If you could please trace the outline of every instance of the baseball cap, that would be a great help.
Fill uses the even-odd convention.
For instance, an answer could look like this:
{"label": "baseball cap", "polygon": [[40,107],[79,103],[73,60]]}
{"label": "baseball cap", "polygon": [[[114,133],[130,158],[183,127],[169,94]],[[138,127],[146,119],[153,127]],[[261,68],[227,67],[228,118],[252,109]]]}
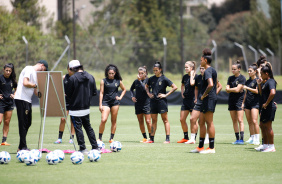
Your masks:
{"label": "baseball cap", "polygon": [[69,68],[73,68],[81,66],[81,65],[79,61],[80,60],[73,60],[69,62]]}
{"label": "baseball cap", "polygon": [[45,68],[46,66],[46,71],[48,71],[48,64],[46,60],[41,60],[36,63],[39,63],[44,64]]}

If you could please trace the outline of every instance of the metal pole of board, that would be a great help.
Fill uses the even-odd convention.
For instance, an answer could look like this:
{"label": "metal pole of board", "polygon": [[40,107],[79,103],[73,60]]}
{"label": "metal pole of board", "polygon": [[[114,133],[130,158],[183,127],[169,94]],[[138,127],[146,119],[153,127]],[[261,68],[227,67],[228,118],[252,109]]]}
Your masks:
{"label": "metal pole of board", "polygon": [[44,113],[43,128],[41,143],[41,151],[43,146],[44,133],[46,118],[47,108],[48,100],[49,86],[50,78],[50,74],[48,71],[47,78],[47,86],[45,102]]}
{"label": "metal pole of board", "polygon": [[[42,115],[44,111],[44,108],[43,108],[45,105],[45,101],[43,100],[43,102],[42,106],[40,105],[39,106],[40,109],[41,121],[39,135],[38,144],[38,148],[39,150],[40,139],[42,127],[42,118],[43,116]],[[47,87],[47,83],[45,83],[45,90],[43,91],[46,91]],[[44,100],[45,99],[46,93],[45,92],[43,98]],[[47,81],[47,77],[46,75],[46,79]],[[39,103],[40,104],[40,102],[40,101],[39,99]],[[42,153],[42,150],[41,151]]]}

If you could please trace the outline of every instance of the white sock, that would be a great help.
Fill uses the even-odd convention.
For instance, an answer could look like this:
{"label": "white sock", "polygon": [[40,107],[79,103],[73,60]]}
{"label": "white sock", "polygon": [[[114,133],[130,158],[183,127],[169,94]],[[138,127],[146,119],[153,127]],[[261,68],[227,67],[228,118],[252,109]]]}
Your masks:
{"label": "white sock", "polygon": [[255,134],[255,140],[259,142],[260,142],[259,137],[260,134]]}
{"label": "white sock", "polygon": [[206,135],[205,139],[208,140],[209,138],[209,134],[207,132]]}
{"label": "white sock", "polygon": [[251,141],[252,139],[254,142],[255,137],[254,139],[254,135],[251,135],[250,139],[251,137]]}
{"label": "white sock", "polygon": [[268,148],[268,144],[263,144],[263,148],[266,149]]}
{"label": "white sock", "polygon": [[194,141],[195,139],[196,134],[192,133],[191,134],[191,139],[189,139]]}

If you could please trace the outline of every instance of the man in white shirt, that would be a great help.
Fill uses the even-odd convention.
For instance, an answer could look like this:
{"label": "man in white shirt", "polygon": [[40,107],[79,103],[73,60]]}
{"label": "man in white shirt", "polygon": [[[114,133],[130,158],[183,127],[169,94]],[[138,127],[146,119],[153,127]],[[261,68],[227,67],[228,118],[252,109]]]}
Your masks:
{"label": "man in white shirt", "polygon": [[37,76],[36,72],[39,71],[48,71],[48,65],[47,61],[43,60],[39,60],[36,65],[32,66],[26,66],[22,71],[19,78],[17,90],[15,96],[15,102],[17,110],[18,122],[20,141],[19,146],[17,151],[22,150],[28,150],[26,142],[26,137],[28,130],[31,125],[32,117],[32,97],[33,93],[37,94]]}

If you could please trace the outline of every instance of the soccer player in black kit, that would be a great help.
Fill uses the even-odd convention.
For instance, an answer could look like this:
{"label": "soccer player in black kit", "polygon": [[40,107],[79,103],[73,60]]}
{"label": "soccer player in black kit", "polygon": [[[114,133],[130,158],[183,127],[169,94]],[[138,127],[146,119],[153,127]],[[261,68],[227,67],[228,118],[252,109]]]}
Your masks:
{"label": "soccer player in black kit", "polygon": [[[244,126],[243,119],[244,111],[242,107],[243,106],[244,92],[244,87],[246,80],[244,76],[240,74],[241,66],[240,61],[236,61],[232,66],[232,72],[234,75],[229,77],[227,82],[226,91],[229,95],[228,104],[229,105],[228,109],[230,113],[232,119],[234,131],[235,133],[236,141],[231,144],[244,144]],[[240,138],[239,135],[239,131],[240,133]],[[239,126],[238,128],[238,124],[239,122]]]}
{"label": "soccer player in black kit", "polygon": [[[99,140],[102,141],[102,137],[109,114],[111,113],[111,135],[109,141],[110,143],[114,141],[115,140],[113,140],[116,129],[117,118],[120,102],[120,101],[123,97],[125,95],[126,91],[124,84],[122,82],[122,78],[118,69],[117,66],[113,65],[114,64],[110,64],[106,67],[105,72],[105,78],[101,81],[100,86],[99,108],[99,109],[101,113],[101,122],[99,128]],[[122,90],[122,92],[120,96],[118,96],[118,90],[119,86]]]}
{"label": "soccer player in black kit", "polygon": [[268,61],[261,69],[261,79],[257,80],[259,91],[260,96],[261,100],[260,101],[260,125],[263,136],[263,145],[258,147],[259,148],[254,148],[258,151],[267,152],[275,152],[276,150],[274,146],[274,135],[272,127],[272,122],[274,121],[276,109],[276,105],[275,105],[273,100],[276,93],[276,87],[277,83],[274,78],[273,76],[272,67],[270,63]]}
{"label": "soccer player in black kit", "polygon": [[[147,75],[147,70],[146,66],[144,66],[138,68],[138,73],[137,78],[133,83],[130,89],[131,96],[135,106],[135,113],[139,122],[139,126],[142,134],[143,136],[143,140],[139,142],[144,142],[148,141],[148,140],[145,129],[144,122],[144,117],[146,122],[149,135],[149,139],[151,136],[151,116],[150,99],[147,94],[145,88],[145,84],[146,84],[148,80]],[[134,90],[136,91],[134,94]]]}
{"label": "soccer player in black kit", "polygon": [[258,124],[259,104],[258,86],[257,83],[257,68],[258,68],[256,64],[254,64],[249,66],[248,70],[249,76],[250,77],[246,82],[244,86],[245,91],[246,90],[243,101],[245,114],[249,125],[250,137],[248,141],[245,142],[247,143],[257,145],[261,144],[260,143],[259,138],[260,132]]}
{"label": "soccer player in black kit", "polygon": [[[205,68],[205,70],[203,78],[203,84],[201,94],[202,94],[201,98],[202,102],[201,109],[199,124],[200,128],[200,138],[199,145],[196,149],[191,151],[193,153],[200,153],[204,154],[215,153],[214,142],[215,134],[215,130],[213,120],[213,115],[215,110],[217,99],[217,94],[216,96],[217,88],[217,73],[214,68],[210,67],[212,59],[211,52],[211,50],[210,49],[203,49],[203,54],[201,58],[201,66]],[[209,146],[205,151],[204,148],[204,143],[206,132],[207,130],[209,134]],[[205,124],[207,124],[207,129],[205,125]]]}
{"label": "soccer player in black kit", "polygon": [[196,65],[195,61],[187,61],[185,64],[185,70],[187,74],[183,76],[181,83],[182,83],[181,88],[181,93],[183,100],[180,113],[180,120],[184,136],[184,138],[176,142],[179,143],[184,143],[188,141],[189,140],[188,133],[188,127],[186,121],[187,118],[189,114],[189,112],[191,117],[191,113],[195,104],[195,100],[197,97],[198,96],[195,97],[195,78],[197,78],[197,74],[195,74],[195,71]]}
{"label": "soccer player in black kit", "polygon": [[4,74],[0,76],[0,126],[1,124],[4,116],[3,134],[1,146],[10,146],[10,144],[6,142],[8,133],[9,131],[9,126],[12,115],[12,114],[14,107],[13,102],[15,91],[13,94],[13,89],[17,90],[15,89],[17,88],[16,75],[14,69],[14,65],[11,63],[4,65]]}
{"label": "soccer player in black kit", "polygon": [[[166,136],[166,140],[163,142],[166,144],[170,143],[170,126],[167,115],[168,110],[166,97],[168,96],[176,90],[177,90],[177,86],[171,82],[168,78],[163,75],[162,68],[160,62],[156,62],[154,65],[153,70],[155,75],[149,78],[148,82],[145,87],[146,91],[148,95],[151,99],[150,104],[151,102],[151,111],[152,123],[151,140],[150,140],[145,143],[154,143],[154,136],[156,131],[157,125],[158,114],[162,114],[161,115],[165,128]],[[167,93],[166,92],[166,87],[168,86],[173,88]],[[152,92],[150,93],[149,88]]]}

